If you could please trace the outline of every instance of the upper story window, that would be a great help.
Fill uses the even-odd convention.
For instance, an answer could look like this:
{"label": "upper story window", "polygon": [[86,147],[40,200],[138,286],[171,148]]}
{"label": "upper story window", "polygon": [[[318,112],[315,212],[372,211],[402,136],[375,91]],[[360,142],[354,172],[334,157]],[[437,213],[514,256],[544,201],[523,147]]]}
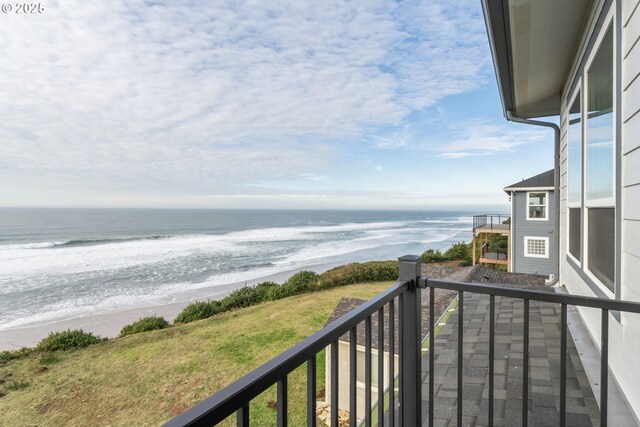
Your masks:
{"label": "upper story window", "polygon": [[568,251],[577,261],[581,261],[582,234],[582,230],[581,226],[582,222],[582,163],[582,125],[581,92],[578,90],[574,96],[574,100],[569,111],[568,144],[568,201],[567,199],[569,213],[568,218]]}
{"label": "upper story window", "polygon": [[614,69],[613,65],[614,51],[613,26],[611,24],[602,38],[596,53],[587,69],[586,117],[585,202],[586,213],[583,218],[586,228],[586,266],[589,272],[610,290],[614,292],[615,274],[615,201],[614,184],[615,180],[614,131]]}
{"label": "upper story window", "polygon": [[548,192],[527,192],[527,204],[528,208],[527,219],[530,220],[547,220],[548,216]]}

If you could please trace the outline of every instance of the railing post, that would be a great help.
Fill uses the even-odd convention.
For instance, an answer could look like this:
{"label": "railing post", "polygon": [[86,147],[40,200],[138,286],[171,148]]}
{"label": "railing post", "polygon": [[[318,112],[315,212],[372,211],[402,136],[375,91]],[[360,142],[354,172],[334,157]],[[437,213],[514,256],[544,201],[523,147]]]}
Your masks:
{"label": "railing post", "polygon": [[407,255],[399,258],[399,281],[410,280],[411,284],[408,291],[403,294],[403,308],[399,315],[402,326],[403,336],[400,342],[403,347],[401,353],[402,374],[400,380],[401,393],[400,410],[403,426],[417,426],[422,425],[421,370],[421,298],[418,280],[421,274],[421,264],[419,256]]}

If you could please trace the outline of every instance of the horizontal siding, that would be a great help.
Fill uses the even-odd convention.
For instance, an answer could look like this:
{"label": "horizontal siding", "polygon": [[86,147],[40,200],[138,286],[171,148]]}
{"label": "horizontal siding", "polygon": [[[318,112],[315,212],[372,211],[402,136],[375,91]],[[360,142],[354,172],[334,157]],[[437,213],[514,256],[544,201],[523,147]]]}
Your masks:
{"label": "horizontal siding", "polygon": [[[622,117],[624,122],[628,122],[632,117],[635,118],[636,114],[640,109],[640,79],[636,79],[623,93],[622,102],[623,112]],[[626,66],[622,68],[630,68],[625,65]]]}
{"label": "horizontal siding", "polygon": [[[622,152],[626,154],[635,149],[640,147],[640,114],[637,114],[629,120],[623,124],[623,134]],[[634,83],[634,85],[638,83],[640,79]]]}
{"label": "horizontal siding", "polygon": [[640,183],[640,150],[634,150],[623,156],[624,166],[622,173],[623,186],[628,186]]}
{"label": "horizontal siding", "polygon": [[[555,261],[557,254],[555,240],[557,235],[557,231],[554,226],[554,219],[556,216],[555,203],[555,199],[552,192],[548,193],[549,200],[548,221],[530,221],[526,219],[527,209],[526,202],[527,192],[515,192],[512,202],[514,205],[514,212],[512,220],[515,225],[513,235],[513,245],[514,271],[520,273],[542,274],[545,275],[555,273]],[[549,237],[549,258],[536,258],[524,256],[524,236],[537,237]]]}
{"label": "horizontal siding", "polygon": [[621,298],[627,300],[636,301],[640,301],[640,288],[637,286],[640,282],[640,269],[636,267],[640,264],[640,257],[624,252],[622,254],[622,271]]}
{"label": "horizontal siding", "polygon": [[640,220],[640,185],[631,186],[623,188],[623,198],[622,196],[623,203],[622,207],[623,211],[623,218],[631,220]]}
{"label": "horizontal siding", "polygon": [[[632,238],[635,236],[640,236],[640,221],[625,220],[623,226],[624,232],[624,236],[628,236],[625,238],[623,237],[622,247],[623,251],[640,258],[640,238]],[[640,268],[640,266],[634,266],[634,268]]]}
{"label": "horizontal siding", "polygon": [[625,26],[628,25],[633,13],[637,12],[637,8],[640,0],[624,0],[622,3],[622,21]]}
{"label": "horizontal siding", "polygon": [[624,60],[624,65],[622,71],[622,88],[626,90],[632,82],[634,82],[640,72],[640,43],[637,43],[631,50]]}
{"label": "horizontal siding", "polygon": [[640,13],[634,13],[632,14],[624,30],[623,38],[622,42],[622,53],[624,57],[628,56],[632,48],[636,43],[640,37]]}

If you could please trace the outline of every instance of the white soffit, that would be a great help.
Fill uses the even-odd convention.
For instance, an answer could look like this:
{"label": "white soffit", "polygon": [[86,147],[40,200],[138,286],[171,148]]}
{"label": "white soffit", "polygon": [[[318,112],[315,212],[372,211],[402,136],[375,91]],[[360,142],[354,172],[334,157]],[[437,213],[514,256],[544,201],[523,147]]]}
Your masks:
{"label": "white soffit", "polygon": [[593,0],[509,0],[509,15],[511,46],[511,55],[514,90],[515,112],[517,117],[539,117],[559,114],[559,105],[560,95],[570,69],[585,21]]}

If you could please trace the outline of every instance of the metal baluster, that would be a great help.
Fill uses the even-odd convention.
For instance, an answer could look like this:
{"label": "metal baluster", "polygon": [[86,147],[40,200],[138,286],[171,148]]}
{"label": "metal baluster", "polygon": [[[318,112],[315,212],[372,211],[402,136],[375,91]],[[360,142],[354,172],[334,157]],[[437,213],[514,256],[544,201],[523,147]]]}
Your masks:
{"label": "metal baluster", "polygon": [[395,376],[395,309],[395,300],[392,300],[389,305],[389,353],[390,357],[389,362],[389,374],[388,372],[389,380],[389,426],[394,427],[395,423],[395,386],[394,382]]}
{"label": "metal baluster", "polygon": [[429,305],[429,375],[429,406],[428,411],[429,423],[429,427],[433,427],[434,423],[434,381],[435,371],[434,367],[435,335],[435,290],[433,287],[429,287],[429,296],[430,300]]}
{"label": "metal baluster", "polygon": [[601,426],[607,426],[608,398],[608,336],[609,310],[605,309],[602,309],[601,338],[601,365],[600,394]]}
{"label": "metal baluster", "polygon": [[236,415],[237,427],[249,427],[249,402],[246,402],[236,413]]}
{"label": "metal baluster", "polygon": [[560,374],[561,378],[560,389],[560,426],[564,427],[566,423],[566,374],[567,332],[567,304],[561,304],[561,340],[560,363]]}
{"label": "metal baluster", "polygon": [[384,307],[381,307],[378,311],[378,385],[378,426],[383,426],[384,408]]}
{"label": "metal baluster", "polygon": [[307,361],[307,427],[316,427],[316,355],[315,355]]}
{"label": "metal baluster", "polygon": [[357,352],[357,333],[356,326],[350,330],[350,380],[350,427],[357,427]]}
{"label": "metal baluster", "polygon": [[459,291],[459,304],[458,311],[459,309],[458,330],[458,370],[457,393],[457,423],[458,427],[462,427],[463,401],[463,335],[464,295],[463,291]]}
{"label": "metal baluster", "polygon": [[278,427],[287,427],[287,415],[288,410],[287,393],[287,377],[285,376],[278,381],[277,386],[277,423]]}
{"label": "metal baluster", "polygon": [[494,386],[495,364],[495,295],[490,295],[490,329],[489,333],[490,337],[489,346],[489,397],[488,420],[488,425],[493,427],[494,411]]}
{"label": "metal baluster", "polygon": [[404,377],[404,366],[403,362],[404,358],[404,351],[403,349],[405,345],[404,340],[404,332],[405,326],[403,323],[404,313],[404,293],[399,294],[399,315],[398,313],[399,320],[398,324],[399,328],[399,334],[398,332],[399,342],[399,349],[398,347],[399,355],[399,400],[400,404],[399,417],[399,425],[402,426],[404,425],[404,421],[402,408],[404,400],[404,396],[403,389],[404,387],[402,382]]}
{"label": "metal baluster", "polygon": [[372,379],[371,370],[372,366],[371,359],[371,343],[372,339],[371,334],[371,318],[370,316],[365,319],[365,411],[364,415],[365,419],[365,424],[367,427],[371,427],[371,397]]}
{"label": "metal baluster", "polygon": [[338,345],[338,341],[331,342],[331,409],[331,421],[333,426],[338,426],[338,415],[339,411],[338,400],[339,387],[338,378],[339,362]]}
{"label": "metal baluster", "polygon": [[522,412],[522,423],[523,427],[528,426],[528,389],[529,371],[528,367],[529,363],[529,300],[524,298],[524,314],[523,337],[523,389]]}

